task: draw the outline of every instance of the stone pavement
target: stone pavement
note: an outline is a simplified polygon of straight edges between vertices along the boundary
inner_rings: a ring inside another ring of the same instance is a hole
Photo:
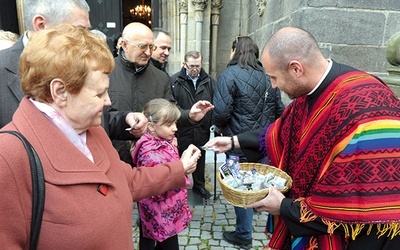
[[[207,152],[206,167],[206,188],[210,191],[213,196],[207,201],[200,198],[189,189],[189,203],[192,209],[193,214],[193,218],[188,228],[179,234],[180,250],[193,250],[202,249],[221,250],[240,249],[224,241],[222,235],[223,231],[232,231],[235,229],[236,219],[235,213],[232,205],[227,202],[224,198],[219,184],[217,179],[216,186],[216,195],[214,200],[214,154]],[[253,219],[253,250],[262,250],[263,246],[268,243],[267,235],[264,233],[268,214],[255,212]],[[133,223],[134,225],[132,230],[135,249],[138,249],[139,231],[136,223],[138,216],[136,205],[133,214]],[[217,167],[221,165],[226,155],[220,154],[217,158]]]

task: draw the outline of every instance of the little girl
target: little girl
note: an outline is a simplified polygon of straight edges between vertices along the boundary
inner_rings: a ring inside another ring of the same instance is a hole
[[[192,214],[187,201],[188,194],[187,189],[183,187],[168,191],[161,195],[153,196],[143,199],[138,202],[138,206],[141,223],[140,230],[139,246],[141,250],[165,249],[172,250],[179,249],[178,234],[186,228],[192,219]],[[180,111],[175,105],[162,98],[149,101],[144,107],[144,114],[148,120],[147,132],[138,140],[132,153],[133,162],[137,166],[154,167],[158,164],[172,161],[179,160],[178,148],[172,144],[177,130],[176,122],[180,116]],[[186,181],[187,187],[190,183],[189,179],[186,175]]]

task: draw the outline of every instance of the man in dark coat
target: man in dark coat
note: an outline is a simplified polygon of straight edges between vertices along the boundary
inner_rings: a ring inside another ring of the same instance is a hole
[[[204,100],[212,102],[213,92],[216,82],[210,75],[208,75],[202,67],[202,57],[199,51],[190,51],[185,54],[185,60],[182,69],[171,77],[170,81],[172,92],[179,106],[183,109],[190,109],[193,104],[200,100]],[[179,150],[181,154],[186,147],[191,143],[199,147],[205,144],[209,139],[210,135],[211,117],[210,111],[199,123],[178,121],[178,129],[177,134]],[[207,199],[211,197],[210,193],[205,187],[205,151],[203,151],[201,157],[198,161],[196,170],[192,175],[194,184],[193,185],[193,190],[202,197]]]
[[[110,85],[108,90],[112,104],[104,113],[103,118],[103,124],[120,156],[122,160],[134,166],[130,152],[131,144],[138,138],[124,130],[117,135],[113,124],[119,124],[117,115],[124,112],[142,112],[145,104],[149,101],[156,98],[163,98],[173,103],[176,103],[171,91],[169,80],[169,76],[149,63],[152,54],[155,49],[153,34],[150,28],[143,24],[138,22],[134,22],[127,25],[123,30],[120,54],[115,60],[115,67],[110,76]],[[180,109],[181,113],[180,121],[186,123],[196,122],[202,119],[207,112],[212,109],[211,103],[207,103],[203,101],[195,103],[192,107]]]

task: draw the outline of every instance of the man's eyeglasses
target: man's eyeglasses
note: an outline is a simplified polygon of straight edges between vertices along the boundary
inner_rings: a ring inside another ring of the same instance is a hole
[[[132,44],[133,45],[143,52],[147,51],[147,49],[150,49],[150,51],[155,51],[157,48],[158,47],[153,44],[142,44],[136,45],[138,44],[133,43],[128,40],[125,39],[125,40],[128,44]]]
[[[197,68],[197,69],[201,68],[201,65],[190,65],[185,62],[185,66],[186,65],[188,69],[192,69]]]

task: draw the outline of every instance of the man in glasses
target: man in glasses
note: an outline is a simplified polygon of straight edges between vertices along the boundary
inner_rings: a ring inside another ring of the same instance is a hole
[[[169,32],[162,28],[153,28],[152,31],[153,31],[154,43],[155,44],[157,48],[156,49],[152,54],[150,61],[150,63],[159,69],[167,73],[168,74],[166,70],[167,66],[167,61],[170,54],[171,46],[171,37]]]
[[[119,55],[115,59],[115,67],[110,76],[109,94],[112,104],[104,113],[104,126],[110,128],[118,127],[119,119],[113,115],[131,111],[138,112],[143,112],[143,106],[149,101],[156,98],[163,98],[173,103],[176,103],[171,91],[169,80],[169,76],[149,63],[152,54],[157,48],[154,43],[153,33],[150,28],[143,24],[138,22],[134,22],[127,25],[124,29],[122,34],[121,49]],[[121,134],[115,135],[114,131],[108,131],[110,137],[122,160],[134,166],[130,152],[131,144],[138,139],[128,131]],[[196,122],[202,119],[207,112],[213,108],[210,102],[200,101],[187,110],[181,110],[181,116],[180,120],[183,122]]]
[[[173,94],[179,106],[184,109],[188,109],[196,102],[200,100],[206,100],[212,102],[213,92],[216,82],[215,80],[202,69],[202,57],[199,51],[190,51],[185,54],[185,57],[182,69],[171,77],[171,86]],[[205,144],[208,140],[210,136],[211,117],[211,113],[208,113],[198,124],[188,123],[178,123],[178,129],[177,133],[178,145],[180,155],[189,144],[193,144],[199,147]],[[192,173],[193,181],[193,191],[203,198],[207,199],[211,197],[210,193],[205,187],[205,151],[203,151],[200,158],[197,163],[196,171]]]
[[[127,25],[123,31],[120,51],[119,55],[115,59],[115,67],[113,71],[110,75],[110,80],[109,93],[112,105],[104,115],[112,115],[114,111],[137,111],[141,112],[145,103],[155,98],[163,98],[175,103],[169,85],[169,77],[164,73],[149,63],[152,53],[156,49],[152,32],[150,28],[143,24],[138,22],[134,22]],[[126,132],[126,136],[112,139],[124,139],[122,140],[113,140],[113,144],[120,154],[120,158],[133,166],[130,151],[131,140],[135,140],[135,137]],[[104,120],[113,121],[113,117]]]

